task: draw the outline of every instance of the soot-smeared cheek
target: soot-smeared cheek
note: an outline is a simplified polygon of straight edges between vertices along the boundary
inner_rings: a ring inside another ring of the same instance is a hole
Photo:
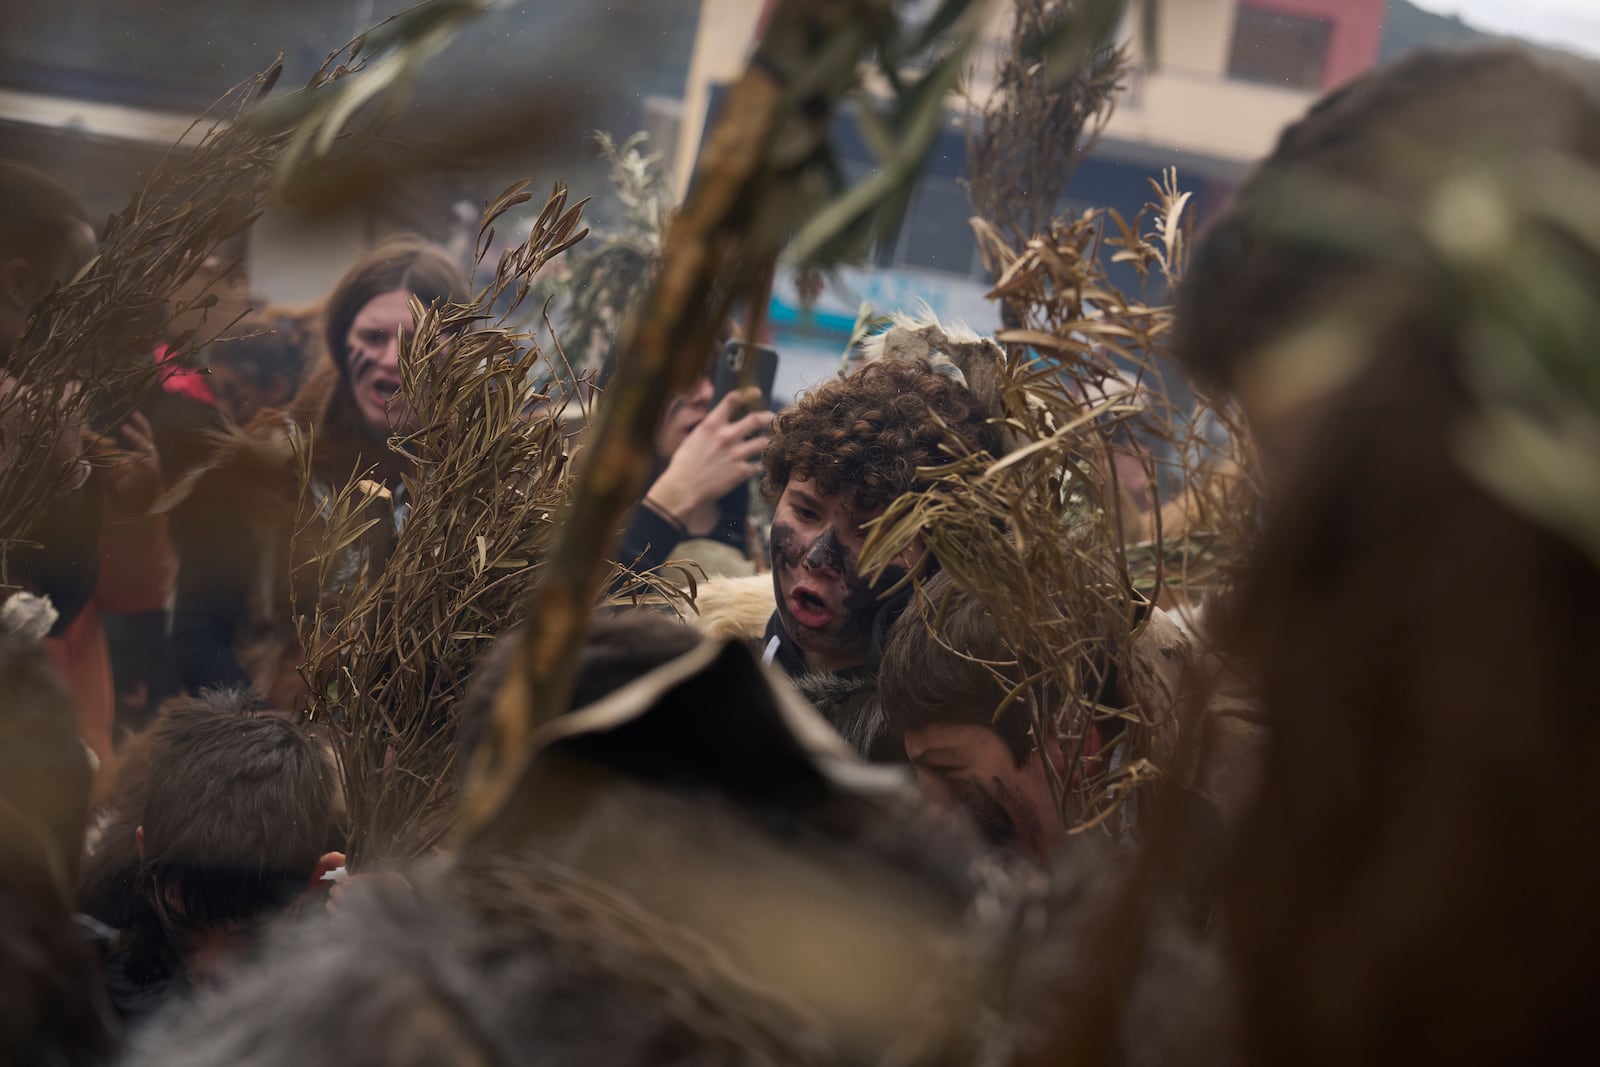
[[[884,594],[900,582],[907,573],[905,568],[894,566],[887,568],[875,582],[869,584],[859,575],[853,560],[850,572],[845,578],[848,591],[845,600],[845,608],[853,616],[865,619],[869,625],[881,608]]]
[[[797,567],[803,554],[803,549],[799,535],[789,525],[775,522],[771,532],[771,551],[773,568],[775,571],[781,567]]]
[[[1005,806],[973,780],[963,777],[950,781],[951,794],[957,806],[966,813],[979,833],[988,841],[995,845],[1006,846],[1014,843],[1017,837],[1016,826]]]

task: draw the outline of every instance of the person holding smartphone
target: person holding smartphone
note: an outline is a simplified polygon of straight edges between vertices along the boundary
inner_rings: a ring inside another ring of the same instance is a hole
[[[755,572],[748,526],[749,481],[761,471],[761,456],[769,440],[765,431],[774,417],[760,388],[727,390],[721,398],[709,372],[690,390],[671,399],[656,433],[656,468],[649,488],[631,514],[616,559],[639,574],[657,568],[676,555],[686,541],[708,541],[726,548],[703,551],[697,546],[683,554],[697,561],[710,576]]]

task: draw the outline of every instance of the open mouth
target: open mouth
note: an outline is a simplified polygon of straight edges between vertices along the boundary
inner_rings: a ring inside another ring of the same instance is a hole
[[[368,391],[376,398],[381,401],[387,401],[394,397],[400,391],[400,381],[396,378],[384,376],[371,378],[367,384]]]
[[[822,598],[809,590],[798,588],[791,592],[789,599],[790,612],[800,624],[809,628],[820,628],[826,626],[833,618],[834,614]]]

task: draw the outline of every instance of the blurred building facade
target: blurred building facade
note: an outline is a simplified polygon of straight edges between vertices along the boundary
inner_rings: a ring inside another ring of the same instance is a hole
[[[227,254],[245,261],[248,287],[256,296],[291,306],[317,300],[371,241],[401,227],[468,247],[478,208],[514,179],[567,180],[576,197],[595,195],[588,217],[603,224],[614,199],[588,139],[595,128],[622,138],[645,129],[682,190],[720,99],[745,63],[767,0],[512,0],[474,22],[428,66],[395,135],[439,136],[476,124],[494,132],[486,151],[472,158],[430,160],[338,216],[312,219],[275,209]],[[0,3],[0,157],[30,161],[66,180],[101,218],[122,207],[145,173],[223,92],[283,57],[279,93],[303,82],[333,49],[413,0],[68,0],[62,3]],[[1484,37],[1456,19],[1433,15],[1404,0],[1164,0],[1155,34],[1158,55],[1138,56],[1133,14],[1125,31],[1135,51],[1135,70],[1101,142],[1078,166],[1060,209],[1108,206],[1132,217],[1147,202],[1150,181],[1174,166],[1202,216],[1217,211],[1240,178],[1317,94],[1418,46],[1469,44]],[[769,314],[786,357],[779,390],[789,392],[833,370],[861,302],[883,311],[930,308],[943,318],[990,330],[996,326],[967,216],[965,115],[953,111],[927,162],[901,233],[860,268],[845,269],[813,305],[785,278]],[[856,178],[873,169],[873,156],[847,115],[835,128],[843,161]],[[999,2],[997,18],[976,56],[975,97],[1006,47],[1005,2]],[[930,14],[938,0],[901,0],[907,18]]]
[[[1161,3],[1154,35],[1159,54],[1142,55],[1136,9],[1123,26],[1135,69],[1098,146],[1078,165],[1061,210],[1108,206],[1131,218],[1145,205],[1164,168],[1175,167],[1203,217],[1217,210],[1252,164],[1268,153],[1280,131],[1322,93],[1362,73],[1378,61],[1388,0],[1186,0]],[[922,173],[894,248],[876,248],[871,264],[844,270],[814,301],[802,300],[792,280],[779,279],[769,314],[784,362],[779,391],[793,393],[834,370],[862,301],[881,311],[914,311],[924,305],[942,318],[987,331],[998,327],[994,307],[982,297],[988,284],[969,225],[964,178],[968,115],[953,111]],[[678,187],[683,188],[725,89],[740,73],[769,0],[702,0],[673,163]],[[1007,5],[1001,4],[976,54],[968,93],[979,102],[988,94],[996,62],[1008,49]],[[873,169],[873,156],[846,117],[835,130],[846,167],[858,176]],[[912,17],[936,4],[908,4]]]
[[[659,125],[660,100],[669,118],[685,79],[699,0],[614,0],[607,4],[513,0],[471,22],[444,52],[428,61],[412,102],[391,129],[394,137],[439,141],[476,125],[489,131],[471,157],[428,159],[336,214],[307,218],[289,207],[270,211],[230,253],[243,257],[253,293],[278,304],[300,305],[318,300],[371,242],[399,228],[468,247],[481,207],[515,179],[532,177],[537,188],[563,178],[579,197],[603,192],[605,168],[593,155],[590,131],[602,128],[619,136]],[[0,157],[27,161],[68,182],[100,219],[123,207],[146,173],[222,94],[280,59],[285,67],[276,92],[297,88],[334,51],[384,18],[414,5],[414,0],[73,0],[43,3],[0,2]],[[606,211],[603,195],[591,212]]]

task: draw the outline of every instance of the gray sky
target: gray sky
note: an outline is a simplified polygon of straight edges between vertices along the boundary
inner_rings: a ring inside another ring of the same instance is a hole
[[[1600,57],[1600,0],[1412,0],[1422,7],[1445,14],[1457,14],[1480,29],[1511,34],[1560,46]]]

